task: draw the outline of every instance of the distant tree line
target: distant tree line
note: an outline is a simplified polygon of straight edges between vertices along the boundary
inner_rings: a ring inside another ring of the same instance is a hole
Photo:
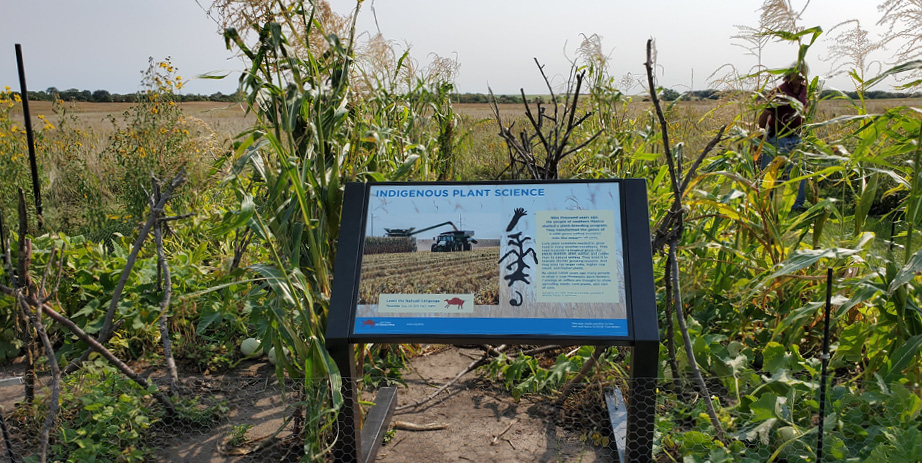
[[[132,103],[137,101],[138,93],[121,94],[110,92],[106,90],[79,90],[75,88],[60,90],[54,87],[50,87],[43,91],[29,91],[29,99],[33,101],[50,101],[56,97],[66,101],[89,102],[125,102]],[[680,93],[672,89],[664,88],[662,94],[664,100],[671,101],[681,97],[685,99],[717,100],[724,96],[727,92],[715,89],[696,90]],[[224,102],[238,102],[243,101],[243,97],[237,92],[230,94],[216,92],[209,95],[203,94],[174,94],[175,100],[182,102],[201,101]],[[922,93],[908,93],[874,90],[865,93],[864,99],[889,99],[922,98]],[[452,101],[459,103],[490,103],[490,95],[481,93],[452,94]],[[498,104],[521,104],[523,100],[521,95],[494,95]],[[822,99],[837,96],[839,92],[831,90],[824,90],[821,95]],[[858,94],[854,91],[843,92],[850,98],[858,100]],[[542,96],[535,96],[527,99],[531,102],[542,100]]]
[[[883,91],[874,90],[865,92],[864,99],[893,99],[916,98],[922,97],[922,93],[908,93]],[[683,98],[693,97],[699,99],[716,100],[727,94],[723,91],[712,89],[698,90],[683,93]],[[826,89],[822,91],[820,98],[832,98],[840,95],[840,92]],[[842,92],[851,99],[858,99],[858,93],[855,91]],[[671,97],[678,97],[679,93],[665,88],[664,95],[669,91]],[[674,99],[666,97],[667,100]]]
[[[490,94],[474,93],[469,93],[457,94],[451,94],[452,101],[458,103],[491,103]],[[503,104],[504,103],[523,103],[522,95],[494,95],[497,103]]]
[[[54,87],[50,87],[43,91],[28,91],[30,101],[51,101],[56,98],[66,101],[89,102],[125,102],[132,103],[138,100],[138,93],[121,94],[117,93],[112,93],[106,90],[79,90],[75,88],[60,90]],[[225,94],[221,92],[216,92],[209,95],[199,94],[174,94],[174,100],[179,102],[196,101],[234,102],[243,101],[242,96],[237,92],[230,94]]]
[[[663,88],[661,95],[662,100],[672,101],[678,98],[704,100],[718,100],[732,92],[714,89],[697,90],[681,93],[671,88]],[[910,93],[883,91],[869,91],[864,94],[864,99],[889,99],[922,98],[922,93]],[[490,103],[490,95],[481,93],[464,93],[462,94],[452,94],[452,101],[458,103]],[[495,95],[497,103],[522,103],[522,95]],[[839,96],[840,92],[829,90],[824,90],[820,98],[827,98]],[[859,99],[856,91],[848,91],[844,94],[853,99]],[[541,96],[527,97],[532,102],[542,100]]]
[[[864,99],[893,99],[914,98],[918,98],[922,97],[922,93],[917,92],[913,93],[894,92],[874,90],[875,91],[869,91],[864,93]],[[824,90],[821,94],[822,99],[823,98],[838,96],[840,92],[829,90]],[[850,99],[858,99],[859,97],[857,92],[853,91],[844,92]]]

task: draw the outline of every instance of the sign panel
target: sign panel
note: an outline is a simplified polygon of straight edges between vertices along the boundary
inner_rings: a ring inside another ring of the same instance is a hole
[[[480,336],[515,335],[581,337],[628,337],[630,305],[626,287],[621,184],[615,181],[587,182],[463,184],[368,184],[352,334],[361,336],[394,335]]]

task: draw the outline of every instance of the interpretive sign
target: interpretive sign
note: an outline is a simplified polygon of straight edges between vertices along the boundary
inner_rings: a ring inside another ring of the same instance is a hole
[[[379,430],[385,429],[394,398],[382,399],[368,415],[385,417],[357,432],[362,421],[356,386],[360,374],[353,345],[367,343],[485,343],[622,345],[633,348],[631,373],[634,380],[656,378],[659,346],[646,189],[644,179],[576,181],[441,183],[349,183],[346,187],[326,337],[327,349],[341,372],[344,407],[338,416],[339,433],[333,455],[345,461],[372,461]],[[652,456],[653,429],[655,381],[635,381],[628,406],[626,456],[629,461],[648,461]]]
[[[352,252],[356,268],[352,294],[350,336],[365,340],[391,336],[422,338],[507,336],[626,339],[632,338],[631,258],[626,253],[630,219],[648,229],[645,190],[640,208],[631,209],[625,196],[627,180],[526,183],[395,183],[351,184],[346,188],[361,189],[361,202],[344,209],[344,215],[356,216],[360,233],[353,233],[353,247],[341,247],[339,252]],[[641,231],[640,238],[649,256],[649,236]],[[349,239],[345,229],[342,238]]]

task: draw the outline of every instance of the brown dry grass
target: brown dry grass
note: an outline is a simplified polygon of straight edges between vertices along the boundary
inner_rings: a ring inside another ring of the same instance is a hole
[[[243,105],[236,103],[206,102],[185,102],[179,104],[186,116],[201,120],[216,133],[219,139],[228,139],[252,126],[255,119],[252,115],[247,116]],[[100,103],[76,102],[65,104],[68,114],[75,116],[77,120],[77,125],[83,131],[93,133],[107,138],[114,130],[111,118],[115,118],[116,122],[123,122],[122,115],[132,107],[135,103]],[[52,110],[52,103],[48,101],[30,101],[30,112],[33,121],[33,125],[40,126],[39,115],[46,116],[48,120],[53,122],[57,119]],[[12,113],[13,117],[22,120],[22,107],[15,107]]]
[[[185,102],[180,104],[185,114],[202,120],[218,133],[238,133],[250,127],[255,118],[245,115],[245,106],[236,103],[202,102]],[[86,128],[98,132],[111,130],[110,116],[117,118],[132,107],[133,103],[95,103],[79,102],[67,104],[68,111],[77,117]],[[476,120],[493,119],[493,112],[488,103],[454,103],[456,113]],[[922,98],[906,99],[867,100],[868,113],[878,113],[897,106],[909,106],[922,107]],[[820,112],[838,115],[854,113],[854,109],[844,100],[828,100],[821,103]],[[703,114],[715,108],[719,102],[709,100],[701,101],[682,101],[678,103],[679,108],[692,113]],[[503,118],[517,119],[525,117],[524,105],[507,103],[498,105]],[[51,119],[53,115],[50,101],[34,101],[29,103],[35,124],[38,123],[37,115],[44,115]],[[636,96],[628,106],[629,112],[643,112],[650,109],[650,103]],[[14,108],[13,115],[22,117],[22,108]]]

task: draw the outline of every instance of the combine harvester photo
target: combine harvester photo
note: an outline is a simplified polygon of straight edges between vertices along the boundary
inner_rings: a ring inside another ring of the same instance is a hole
[[[433,238],[434,242],[429,249],[433,252],[443,252],[470,251],[477,242],[473,237],[475,231],[469,230],[460,230],[450,221],[446,221],[432,226],[417,230],[413,227],[406,229],[393,229],[385,228],[386,233],[386,237],[394,238],[401,237],[410,237],[423,232],[447,225],[451,226],[453,230],[444,232]]]

